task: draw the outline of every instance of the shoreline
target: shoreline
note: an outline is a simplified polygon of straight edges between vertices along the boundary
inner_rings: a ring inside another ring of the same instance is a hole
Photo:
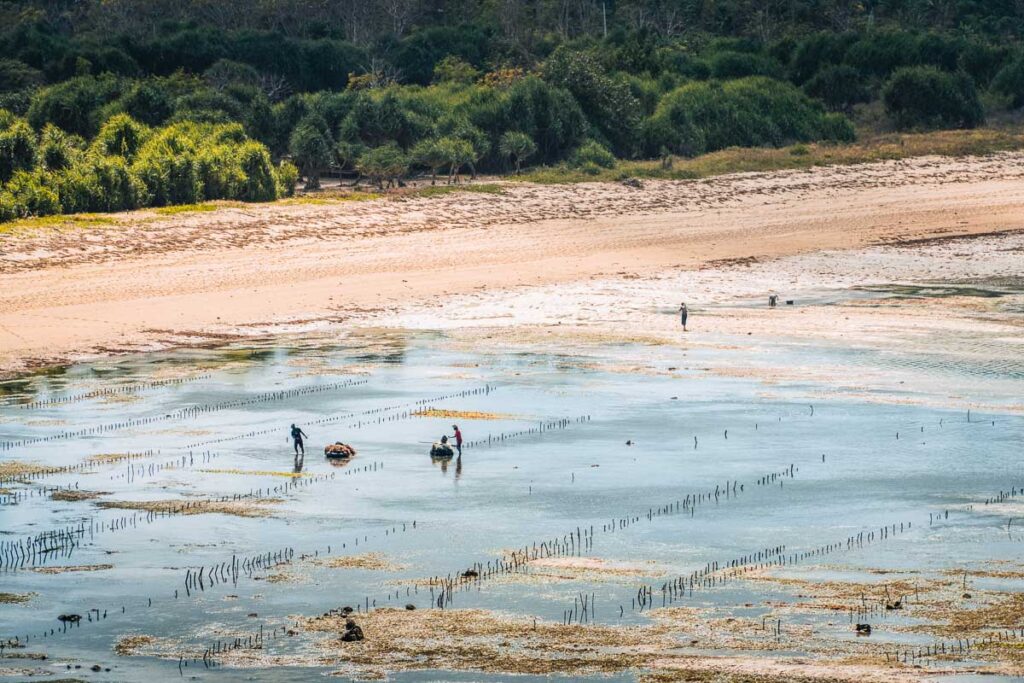
[[[747,264],[830,250],[854,250],[880,245],[926,245],[953,239],[1007,234],[1024,230],[1024,152],[965,159],[929,158],[794,171],[738,174],[691,181],[646,181],[641,190],[614,183],[548,186],[518,183],[503,185],[501,194],[457,192],[426,198],[232,207],[153,220],[150,211],[119,216],[118,224],[74,231],[49,230],[6,236],[0,261],[0,378],[10,378],[39,367],[65,364],[82,359],[264,338],[291,331],[361,322],[451,300],[453,296],[613,279],[657,278],[673,272],[743,268]]]

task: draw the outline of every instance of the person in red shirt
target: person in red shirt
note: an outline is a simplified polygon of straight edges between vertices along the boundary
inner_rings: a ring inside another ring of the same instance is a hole
[[[453,425],[454,435],[457,450],[460,457],[462,453],[462,446],[463,440],[461,432],[457,425]]]

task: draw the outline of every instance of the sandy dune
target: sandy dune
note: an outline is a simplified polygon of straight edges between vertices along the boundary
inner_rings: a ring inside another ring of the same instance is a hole
[[[148,211],[118,217],[117,225],[75,230],[47,230],[4,237],[0,254],[0,373],[9,375],[32,367],[93,355],[217,341],[341,322],[437,301],[446,295],[478,292],[488,289],[650,274],[816,251],[1024,230],[1024,153],[1010,153],[971,159],[934,158],[768,174],[742,174],[699,181],[648,181],[642,190],[614,184],[551,186],[508,184],[504,194],[459,193],[434,198],[262,205],[162,218]]]

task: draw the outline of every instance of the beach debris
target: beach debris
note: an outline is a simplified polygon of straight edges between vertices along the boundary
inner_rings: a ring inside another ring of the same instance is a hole
[[[858,623],[855,628],[857,635],[870,635],[872,631],[871,625],[866,623]]]
[[[56,618],[60,621],[64,623],[69,623],[76,624],[81,621],[81,616],[77,614],[61,614]]]

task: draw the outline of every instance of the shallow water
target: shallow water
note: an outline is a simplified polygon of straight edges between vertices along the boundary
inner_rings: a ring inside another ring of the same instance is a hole
[[[116,657],[111,646],[124,633],[142,633],[203,644],[289,625],[289,615],[314,615],[343,605],[432,607],[432,590],[414,580],[453,575],[477,563],[496,562],[506,551],[578,535],[566,553],[642,565],[638,576],[587,575],[560,581],[531,574],[499,576],[455,594],[447,608],[483,607],[560,622],[582,593],[595,598],[587,619],[597,623],[647,623],[635,601],[641,584],[652,587],[655,608],[670,604],[721,609],[756,619],[771,611],[766,602],[788,595],[780,587],[739,581],[662,597],[664,581],[765,549],[777,549],[800,578],[864,580],[864,569],[931,571],[1021,558],[1024,532],[986,499],[1024,487],[1024,418],[1012,412],[987,414],[901,403],[897,391],[862,401],[831,393],[828,383],[810,381],[772,384],[700,371],[729,353],[743,354],[745,363],[810,363],[845,368],[846,374],[903,372],[914,388],[961,385],[968,404],[990,385],[999,398],[1024,394],[1021,363],[994,365],[990,357],[956,352],[957,342],[886,351],[766,341],[744,351],[610,343],[578,351],[525,346],[477,353],[451,349],[458,332],[391,331],[353,335],[330,345],[187,351],[78,366],[6,385],[0,419],[3,457],[64,468],[103,453],[146,453],[137,458],[0,485],[0,542],[71,528],[76,544],[1,571],[3,591],[36,594],[27,604],[0,606],[0,637],[17,637],[47,661],[3,660],[5,665],[39,668],[93,680],[178,676],[178,661]],[[92,501],[57,502],[41,491],[44,486],[106,492],[99,500],[152,500],[247,496],[278,499],[271,517],[247,518],[217,514],[152,516],[140,511],[98,509]],[[460,461],[434,462],[425,453],[454,420],[410,416],[425,406],[502,414],[502,420],[459,421],[469,445]],[[186,590],[186,574],[239,558],[283,552],[293,561]],[[305,676],[308,669],[210,670],[193,661],[186,674],[203,679],[283,681]],[[379,552],[393,565],[389,570],[331,569],[299,556],[334,557]],[[906,618],[881,614],[872,639],[901,646],[927,645],[932,639],[884,629]],[[287,427],[299,423],[310,436],[299,479],[273,476],[294,471]],[[427,671],[397,673],[394,680],[512,680],[503,676]],[[355,445],[359,456],[341,467],[323,459],[322,446],[337,439]],[[846,614],[816,623],[839,639],[854,638]],[[102,571],[42,574],[31,567],[112,564]],[[980,579],[970,585],[1012,592],[1023,589],[1020,581]],[[885,527],[889,537],[847,547],[846,538]],[[55,618],[64,612],[83,615],[80,626],[64,629]],[[829,544],[842,546],[818,557],[800,557]],[[657,371],[623,373],[625,364]],[[287,638],[271,644],[287,653]],[[91,673],[93,662],[113,670]]]

